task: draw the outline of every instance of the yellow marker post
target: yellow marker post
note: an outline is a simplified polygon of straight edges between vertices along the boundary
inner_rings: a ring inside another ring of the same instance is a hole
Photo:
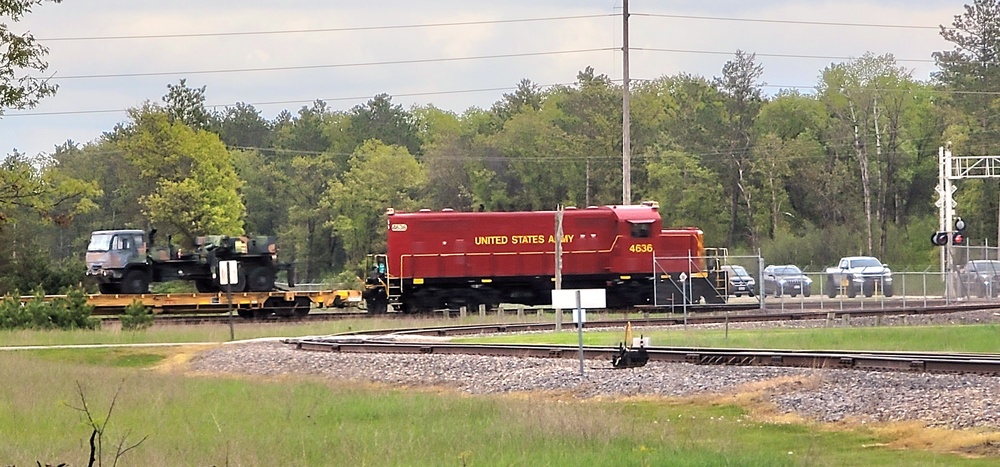
[[[632,328],[630,321],[626,323],[625,332],[625,337],[624,346],[627,348],[631,348],[632,346],[633,333]]]

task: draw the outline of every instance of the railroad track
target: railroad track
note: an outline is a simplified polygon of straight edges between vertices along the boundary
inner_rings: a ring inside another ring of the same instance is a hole
[[[636,325],[663,326],[690,324],[711,324],[753,322],[856,318],[901,315],[928,315],[992,309],[1000,310],[1000,303],[967,303],[921,307],[855,308],[838,310],[826,309],[792,309],[759,311],[755,308],[731,308],[681,315],[674,313],[653,312],[646,310],[610,310],[600,314],[604,316],[623,315],[620,319],[607,318],[588,321],[584,327],[591,328],[624,326],[627,321]],[[450,336],[474,334],[555,330],[555,322],[541,321],[532,323],[524,322],[520,323],[427,327],[386,330],[356,331],[352,334],[382,334],[387,333]],[[432,316],[392,313],[372,315],[364,311],[352,312],[315,313],[288,316],[274,315],[263,318],[245,318],[233,316],[238,323],[259,323],[317,322],[361,318],[404,319],[439,318]],[[227,314],[184,315],[178,314],[157,314],[156,319],[157,324],[174,325],[188,325],[226,323],[229,318]],[[106,322],[117,322],[119,317],[101,317]],[[566,322],[562,326],[576,327],[573,323]]]
[[[650,347],[646,349],[650,361],[657,361],[706,365],[777,366],[819,368],[837,368],[892,371],[1000,375],[1000,355],[990,354],[859,351],[820,351],[753,349],[716,349],[681,347]],[[579,358],[579,346],[545,345],[484,345],[397,341],[401,336],[433,336],[437,337],[555,330],[556,322],[538,322],[448,326],[385,330],[360,331],[322,338],[291,339],[284,341],[300,350],[312,351],[481,355],[547,358]],[[684,317],[655,317],[596,320],[585,323],[584,328],[624,327],[627,322],[637,326],[665,326],[730,322],[754,322],[784,320],[830,319],[832,314],[837,318],[865,317],[903,314],[912,315],[944,314],[987,309],[1000,309],[1000,305],[967,304],[913,309],[821,311],[782,313],[757,313],[734,315],[700,315]],[[620,352],[620,348],[587,346],[583,348],[584,358],[610,360]],[[572,322],[563,326],[573,327]]]
[[[811,351],[752,349],[718,349],[679,347],[650,347],[646,349],[649,361],[706,365],[757,366],[775,366],[826,369],[848,369],[913,372],[976,374],[996,376],[1000,375],[1000,355],[992,354],[850,351]],[[580,358],[580,347],[570,345],[495,345],[381,341],[376,338],[355,337],[354,340],[332,339],[293,339],[284,341],[302,351],[447,355],[507,356],[541,358]],[[618,347],[584,346],[583,358],[612,360],[620,351]]]

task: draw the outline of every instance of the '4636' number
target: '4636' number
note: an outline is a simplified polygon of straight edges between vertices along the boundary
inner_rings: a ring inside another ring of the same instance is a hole
[[[635,253],[649,253],[653,252],[653,246],[650,244],[634,244],[630,246],[629,251]]]

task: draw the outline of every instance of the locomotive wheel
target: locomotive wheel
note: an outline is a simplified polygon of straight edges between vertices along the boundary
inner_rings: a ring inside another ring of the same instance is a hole
[[[382,314],[387,313],[388,309],[388,297],[381,293],[377,293],[372,296],[370,301],[367,303],[368,307],[368,312],[371,314]]]
[[[265,292],[272,291],[274,288],[275,277],[273,271],[266,267],[262,266],[257,266],[251,268],[246,276],[246,286],[248,290],[253,291]]]
[[[149,292],[149,283],[147,275],[140,271],[134,270],[129,272],[124,276],[120,285],[122,293],[129,294],[144,294]]]

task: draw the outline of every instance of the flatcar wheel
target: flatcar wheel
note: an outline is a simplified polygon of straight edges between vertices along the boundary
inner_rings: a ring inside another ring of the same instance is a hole
[[[301,317],[306,315],[310,312],[312,303],[308,297],[295,297],[294,302],[294,315]]]
[[[98,284],[99,291],[103,294],[116,294],[120,293],[120,289],[119,284],[113,284],[109,283],[107,284],[101,283],[103,284]]]
[[[249,309],[241,308],[237,310],[237,312],[238,316],[245,319],[249,319],[254,318],[255,314],[253,310]]]

